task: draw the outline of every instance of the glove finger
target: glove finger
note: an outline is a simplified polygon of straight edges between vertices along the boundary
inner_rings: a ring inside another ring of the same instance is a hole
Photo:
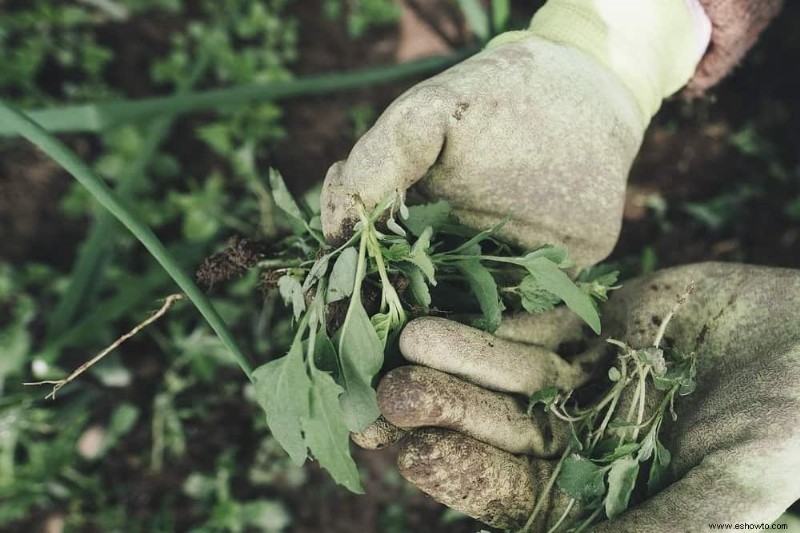
[[[444,144],[445,134],[449,120],[448,108],[452,99],[435,87],[416,87],[404,94],[387,109],[374,125],[355,145],[345,162],[335,164],[328,172],[321,193],[321,219],[324,236],[331,242],[340,241],[348,237],[354,221],[358,220],[357,206],[360,201],[369,211],[391,194],[404,191],[420,179],[435,162]]]
[[[537,314],[519,313],[504,316],[498,329],[494,332],[495,336],[511,341],[526,344],[535,344],[559,354],[566,352],[570,355],[582,351],[587,336],[585,324],[580,317],[565,306],[560,306],[546,312]]]
[[[578,387],[586,381],[588,375],[581,365],[572,365],[551,351],[535,345],[526,345],[506,340],[480,330],[449,320],[433,317],[424,317],[412,321],[403,330],[399,342],[401,352],[409,361],[452,374],[477,385],[499,391],[529,395],[544,388],[555,386],[565,390]]]
[[[414,431],[404,442],[398,457],[398,467],[402,475],[410,482],[439,502],[494,527],[502,529],[517,529],[524,524],[533,508],[535,501],[553,470],[553,463],[511,454],[461,434],[437,428]]]
[[[364,449],[371,450],[378,450],[390,446],[402,438],[407,433],[404,430],[390,423],[381,415],[376,421],[371,424],[365,429],[357,433],[351,433],[351,438],[355,444]]]
[[[384,377],[378,388],[378,400],[382,414],[390,423],[404,429],[434,426],[454,430],[513,454],[531,454],[541,457],[553,457],[559,454],[567,444],[570,433],[569,426],[549,413],[544,413],[537,410],[535,419],[528,415],[523,401],[508,395],[489,391],[439,371],[419,366],[405,366],[393,370]]]

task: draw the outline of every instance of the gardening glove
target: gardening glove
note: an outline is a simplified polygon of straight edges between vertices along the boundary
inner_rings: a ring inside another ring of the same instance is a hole
[[[697,353],[697,390],[675,400],[676,423],[666,416],[659,438],[673,454],[669,467],[674,483],[612,520],[597,524],[591,531],[625,532],[706,531],[711,523],[772,523],[800,494],[800,271],[729,264],[706,263],[670,269],[627,283],[602,306],[604,335],[626,342],[635,349],[653,345],[659,327],[685,287],[694,282],[694,289],[666,327],[665,343],[682,351]],[[398,463],[401,474],[434,499],[497,528],[517,528],[526,522],[537,499],[545,500],[531,531],[546,530],[562,513],[569,498],[557,488],[546,492],[546,484],[570,434],[565,423],[537,408],[530,417],[525,412],[526,396],[550,385],[568,389],[584,383],[591,375],[606,373],[617,348],[596,337],[590,339],[576,317],[563,308],[541,315],[508,317],[494,336],[438,317],[413,320],[401,335],[400,348],[408,360],[421,366],[400,367],[386,375],[377,389],[384,420],[354,438],[360,445],[378,449],[410,430],[401,442]],[[647,393],[647,413],[664,397],[650,386]]]
[[[699,0],[713,26],[710,46],[685,90],[690,96],[699,95],[725,77],[742,59],[755,42],[762,31],[780,10],[783,4],[782,0]]]
[[[550,0],[535,16],[528,30],[500,34],[480,53],[403,93],[355,145],[346,161],[336,163],[329,169],[322,191],[322,227],[326,237],[335,242],[346,238],[358,217],[359,202],[370,210],[392,194],[403,194],[413,184],[426,199],[447,199],[461,223],[484,230],[509,215],[510,221],[499,234],[504,240],[529,248],[542,244],[567,245],[578,267],[606,258],[615,244],[620,229],[626,179],[646,126],[664,98],[680,89],[692,75],[708,41],[711,26],[694,0],[638,0],[634,2],[602,2],[595,0]]]

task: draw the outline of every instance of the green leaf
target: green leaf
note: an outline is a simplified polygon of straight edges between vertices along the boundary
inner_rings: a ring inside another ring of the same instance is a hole
[[[652,496],[667,486],[671,479],[671,472],[668,467],[671,461],[671,454],[656,437],[656,442],[653,460],[650,467],[648,482],[648,495]]]
[[[621,374],[619,370],[615,367],[610,367],[608,371],[608,377],[610,381],[614,382],[618,382],[621,378]]]
[[[655,447],[656,433],[656,428],[660,427],[657,425],[652,429],[650,430],[642,441],[638,452],[636,457],[637,461],[642,462],[649,460],[653,453]]]
[[[307,291],[320,279],[326,274],[331,256],[331,254],[326,254],[315,261],[306,277],[302,286],[303,292]]]
[[[528,407],[529,411],[534,406],[540,403],[549,406],[555,402],[559,394],[559,389],[556,387],[549,387],[538,391],[530,395]]]
[[[306,457],[306,445],[302,434],[301,419],[309,416],[309,398],[311,383],[306,373],[303,357],[302,345],[299,340],[293,343],[287,355],[257,368],[254,372],[256,398],[266,413],[267,422],[273,435],[297,465],[302,465]]]
[[[604,478],[606,470],[596,465],[591,461],[574,453],[565,459],[562,469],[556,481],[559,488],[580,503],[589,503],[602,495],[605,490]]]
[[[528,274],[522,281],[519,286],[521,294],[521,302],[524,309],[529,313],[540,313],[551,309],[562,300],[550,292],[544,289],[534,276]]]
[[[425,275],[430,285],[436,286],[435,275],[435,268],[433,263],[429,256],[427,251],[430,246],[430,241],[432,234],[432,228],[428,227],[423,232],[411,248],[409,255],[406,259],[410,262],[418,267]]]
[[[314,345],[314,366],[324,371],[331,373],[335,379],[340,375],[341,371],[339,367],[339,363],[335,347],[327,333],[324,326],[318,329]]]
[[[340,399],[348,429],[355,432],[363,430],[379,416],[379,411],[375,392],[371,385],[373,379],[383,364],[383,345],[359,299],[352,298],[345,321],[338,334],[338,343],[342,382],[345,392]]]
[[[442,225],[449,221],[451,212],[451,208],[448,202],[443,199],[437,202],[408,207],[408,218],[403,223],[413,235],[420,236],[425,231],[427,227],[432,227],[435,233]]]
[[[466,279],[472,293],[477,299],[484,318],[476,325],[490,332],[496,331],[500,324],[504,307],[499,297],[496,283],[490,272],[476,259],[457,261],[456,266]]]
[[[526,254],[523,259],[525,261],[531,261],[538,258],[545,258],[550,260],[561,268],[568,268],[572,263],[568,259],[568,253],[566,248],[564,247],[549,245],[544,245]]]
[[[475,246],[479,244],[483,241],[492,237],[503,227],[510,221],[511,217],[507,216],[492,227],[476,234],[465,242],[460,245],[449,253],[456,254],[472,255],[475,250]],[[464,252],[471,249],[472,253],[466,253]]]
[[[350,454],[349,443],[349,434],[339,400],[340,394],[344,391],[328,374],[315,368],[311,368],[311,383],[310,404],[308,414],[302,418],[302,428],[305,433],[306,442],[313,456],[331,475],[335,481],[357,494],[364,493],[356,466]]]
[[[483,41],[488,40],[490,34],[489,19],[487,14],[479,0],[457,0],[470,29]]]
[[[382,256],[389,261],[400,261],[407,258],[411,250],[411,245],[404,239],[392,242],[389,248],[381,247]]]
[[[422,272],[419,268],[414,265],[405,265],[401,268],[409,281],[411,291],[417,303],[426,310],[428,309],[432,301],[429,289]]]
[[[387,313],[379,313],[374,315],[370,319],[378,337],[385,348],[387,342],[392,323],[391,316]]]
[[[535,277],[542,287],[562,299],[568,307],[586,322],[596,334],[600,334],[600,320],[596,310],[590,298],[578,288],[572,280],[552,261],[544,257],[538,257],[531,260],[523,261],[523,265],[527,268],[531,275]]]
[[[406,236],[406,232],[397,222],[394,218],[390,217],[386,223],[388,229],[393,233],[399,236],[404,237]]]
[[[618,280],[619,272],[608,265],[597,265],[583,270],[576,279],[576,284],[587,294],[598,301],[604,302],[608,300],[608,291],[613,289]]]
[[[599,461],[605,463],[607,463],[618,460],[619,458],[624,457],[636,451],[640,447],[640,443],[636,442],[627,442],[627,443],[619,445],[612,451],[602,456]]]
[[[639,464],[635,459],[628,457],[624,457],[614,461],[608,475],[608,491],[605,500],[605,506],[606,514],[609,518],[613,518],[627,509],[639,470]]]
[[[328,287],[326,295],[326,303],[330,303],[338,301],[348,297],[352,294],[354,286],[358,259],[358,250],[354,247],[348,247],[342,251],[334,264],[329,278]]]
[[[284,302],[287,306],[292,306],[294,318],[299,319],[306,307],[304,292],[298,281],[292,275],[285,275],[278,279],[278,288]]]
[[[270,169],[269,174],[269,180],[274,202],[289,218],[289,220],[295,232],[301,234],[305,232],[307,222],[303,213],[286,186],[281,174],[276,169]]]

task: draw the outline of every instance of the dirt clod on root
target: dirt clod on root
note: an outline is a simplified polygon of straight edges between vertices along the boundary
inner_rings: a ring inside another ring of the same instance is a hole
[[[266,256],[267,247],[264,242],[251,240],[240,237],[233,237],[229,242],[228,247],[221,252],[216,253],[204,260],[197,270],[195,277],[199,284],[205,289],[211,289],[216,283],[227,281],[243,274],[254,266]]]

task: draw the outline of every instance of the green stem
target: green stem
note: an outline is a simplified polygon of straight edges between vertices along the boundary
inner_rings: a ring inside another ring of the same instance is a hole
[[[175,115],[202,110],[225,109],[255,101],[269,101],[319,94],[327,94],[374,85],[390,83],[399,80],[441,71],[477,52],[476,47],[470,47],[448,56],[434,57],[406,63],[342,73],[324,74],[287,82],[266,84],[259,83],[192,93],[186,95],[161,97],[64,107],[55,109],[31,111],[28,116],[47,130],[53,132],[98,132],[120,123],[136,122],[163,115]],[[0,122],[0,135],[10,135],[19,133],[10,123]]]
[[[60,141],[26,116],[8,106],[4,101],[0,100],[0,123],[9,127],[31,142],[58,163],[86,188],[99,203],[116,217],[145,247],[195,305],[211,327],[230,351],[246,375],[252,381],[252,369],[250,363],[241,351],[221,318],[205,295],[182,269],[164,246],[150,229],[135,218],[103,181]]]
[[[546,484],[543,488],[532,512],[522,529],[521,533],[529,532],[536,518],[541,511],[547,498],[551,493],[564,462],[572,451],[572,445],[567,445]]]

